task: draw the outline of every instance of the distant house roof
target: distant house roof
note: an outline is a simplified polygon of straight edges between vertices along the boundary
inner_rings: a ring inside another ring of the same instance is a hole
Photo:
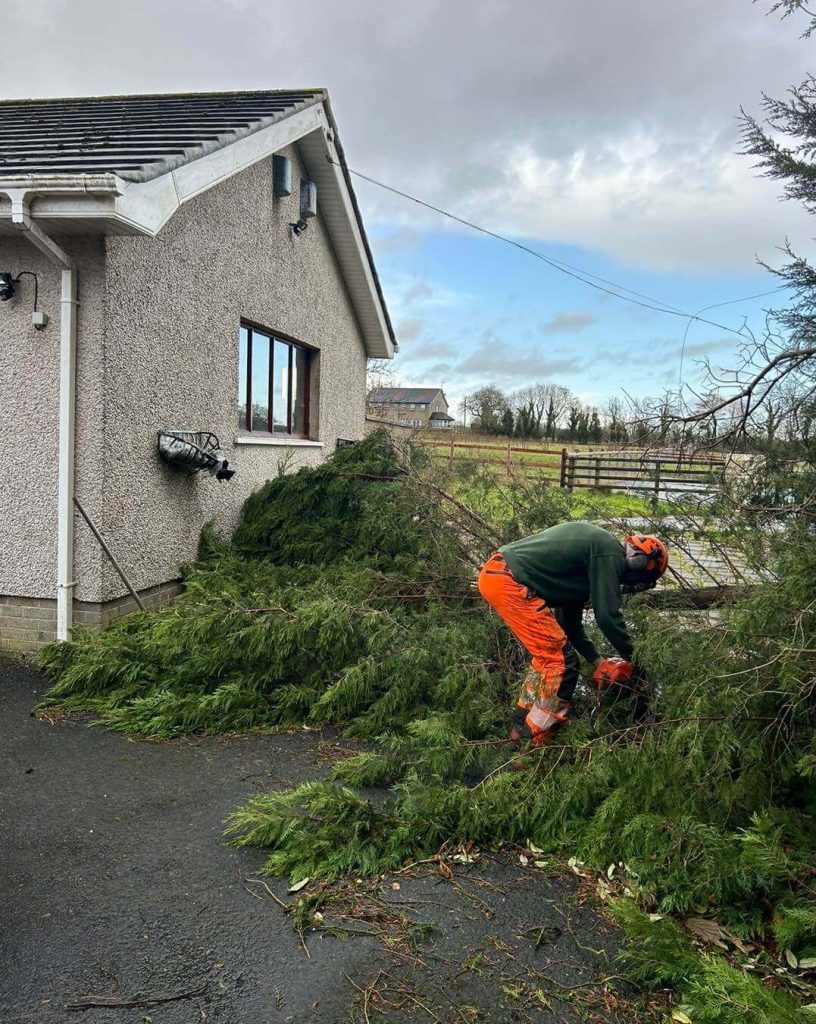
[[[434,411],[429,418],[431,422],[432,421],[449,422],[454,422],[454,418],[447,414],[440,411]]]
[[[309,176],[318,185],[318,207],[329,234],[372,357],[392,357],[396,342],[326,89],[283,90],[14,100],[0,101],[0,234],[14,232],[25,216],[58,233],[156,235],[183,203],[289,145],[297,142]]]
[[[438,388],[376,388],[369,396],[369,402],[375,404],[431,404],[440,393],[447,404],[442,389]]]

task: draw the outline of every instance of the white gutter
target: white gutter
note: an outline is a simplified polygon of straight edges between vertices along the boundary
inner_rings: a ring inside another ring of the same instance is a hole
[[[7,193],[18,189],[40,195],[49,193],[114,194],[122,194],[123,184],[114,172],[96,174],[75,173],[71,174],[33,174],[3,175],[2,190]]]
[[[70,256],[32,220],[29,208],[29,192],[25,189],[4,189],[12,204],[12,222],[28,239],[39,250],[61,270],[59,422],[58,485],[57,636],[61,641],[70,639],[73,616],[74,560],[73,553],[74,515],[73,511],[74,489],[76,346],[77,324],[77,269]]]

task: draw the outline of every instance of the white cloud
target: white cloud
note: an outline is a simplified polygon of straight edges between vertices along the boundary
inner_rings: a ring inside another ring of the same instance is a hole
[[[597,322],[597,316],[585,311],[572,311],[555,315],[540,326],[539,330],[543,335],[558,334],[570,334],[579,332]]]
[[[423,325],[423,320],[416,318],[407,318],[399,321],[396,325],[396,333],[400,343],[402,345],[407,341],[412,341],[419,337],[422,331]]]
[[[282,87],[327,84],[351,164],[429,201],[538,242],[567,242],[616,256],[638,267],[699,270],[748,268],[756,252],[768,257],[787,234],[804,247],[813,229],[795,204],[778,204],[776,185],[755,178],[747,158],[735,156],[738,107],[758,110],[762,89],[776,96],[805,75],[813,44],[797,38],[802,19],[767,17],[768,3],[753,5],[744,0],[686,0],[680,5],[641,0],[589,4],[566,0],[390,0],[312,0],[306,7],[260,0],[138,0],[115,10],[101,0],[11,0],[0,41],[0,95],[11,96]],[[401,229],[382,245],[413,246],[423,227],[444,223],[434,213],[360,184],[367,221]],[[37,60],[30,60],[31,32],[37,36]]]
[[[778,185],[752,175],[748,160],[724,150],[717,138],[695,148],[690,138],[673,143],[639,134],[612,142],[593,154],[583,148],[563,158],[546,158],[526,146],[517,148],[508,162],[507,180],[500,188],[472,199],[470,208],[500,217],[504,228],[531,237],[564,242],[609,252],[630,263],[661,270],[716,268],[753,270],[756,255],[772,260],[777,246],[786,236],[795,238],[799,246],[808,245],[813,223],[798,205],[777,201]]]

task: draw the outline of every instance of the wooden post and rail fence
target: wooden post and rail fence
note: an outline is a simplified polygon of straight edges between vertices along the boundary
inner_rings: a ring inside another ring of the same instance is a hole
[[[725,470],[725,462],[722,458],[679,451],[606,450],[601,446],[586,446],[577,452],[554,446],[522,446],[509,441],[504,444],[476,441],[463,441],[452,435],[449,440],[422,438],[423,445],[437,450],[438,456],[485,465],[500,466],[509,478],[515,467],[526,474],[537,473],[558,481],[559,486],[571,491],[577,488],[628,490],[652,493],[655,498],[669,492],[710,492],[720,488]]]
[[[669,492],[709,492],[719,489],[722,485],[726,464],[724,459],[679,451],[587,451],[569,452],[563,448],[561,456],[560,486],[572,490],[576,488],[603,488],[652,492],[655,498]]]

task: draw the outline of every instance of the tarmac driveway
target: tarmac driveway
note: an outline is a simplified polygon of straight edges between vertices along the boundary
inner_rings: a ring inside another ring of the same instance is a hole
[[[612,974],[615,934],[591,907],[580,905],[573,883],[523,871],[515,859],[444,880],[431,868],[426,876],[382,880],[383,899],[405,907],[435,930],[414,953],[390,955],[379,937],[356,933],[345,940],[322,931],[308,935],[308,959],[288,918],[260,887],[242,880],[256,875],[263,852],[230,848],[221,837],[225,816],[252,793],[319,776],[325,747],[316,732],[147,744],[88,725],[86,718],[68,717],[47,722],[30,715],[47,684],[33,669],[0,660],[0,1024],[139,1024],[191,1024],[203,1021],[255,1024],[298,1022],[481,1020],[577,1021],[587,1005],[572,1005],[570,992],[591,1000],[597,1020],[638,1020],[601,992],[603,978]],[[270,889],[287,900],[286,885],[275,880]]]

